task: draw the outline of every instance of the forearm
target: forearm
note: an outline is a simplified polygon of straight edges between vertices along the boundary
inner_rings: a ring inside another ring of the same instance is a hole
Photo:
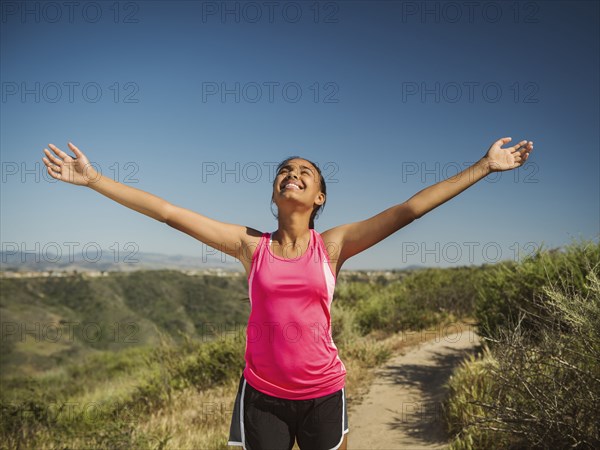
[[[486,176],[491,172],[487,159],[483,158],[481,160],[454,176],[421,190],[407,201],[416,218],[418,218],[454,197]]]
[[[122,184],[102,175],[97,175],[88,183],[88,187],[113,200],[125,206],[155,219],[161,222],[166,222],[169,202],[161,198],[147,192]]]

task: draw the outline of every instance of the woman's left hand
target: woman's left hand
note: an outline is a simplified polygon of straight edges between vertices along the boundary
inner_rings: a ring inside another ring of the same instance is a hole
[[[486,160],[491,172],[504,171],[513,169],[519,167],[524,164],[533,148],[533,142],[531,141],[524,140],[511,147],[505,148],[500,147],[513,139],[509,137],[505,137],[498,140],[491,146],[484,158]]]

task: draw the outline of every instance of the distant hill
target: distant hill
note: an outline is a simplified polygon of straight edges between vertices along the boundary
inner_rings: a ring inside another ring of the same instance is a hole
[[[103,249],[97,252],[93,247],[89,252],[89,257],[84,258],[81,250],[72,254],[59,255],[48,252],[48,254],[0,251],[0,271],[25,272],[72,271],[82,272],[91,271],[119,271],[124,272],[140,270],[158,270],[203,271],[215,269],[219,271],[245,273],[240,262],[229,256],[225,257],[220,253],[216,255],[207,255],[195,257],[180,255],[169,255],[145,252],[139,252],[130,256],[123,250],[116,259],[113,250]],[[410,265],[405,267],[387,270],[377,269],[364,269],[356,272],[385,272],[411,271],[426,268],[426,266]],[[350,269],[345,272],[355,272]]]
[[[0,368],[3,376],[32,374],[53,368],[65,361],[72,361],[91,352],[107,350],[118,350],[129,347],[156,343],[160,332],[178,339],[180,332],[207,340],[218,336],[222,333],[243,332],[248,319],[250,304],[240,300],[248,295],[246,277],[234,276],[228,277],[204,275],[190,276],[178,271],[139,271],[132,272],[111,272],[101,277],[92,277],[82,274],[59,277],[5,278],[1,280],[0,314],[2,335],[0,339]]]
[[[46,271],[51,270],[70,271],[74,270],[81,271],[124,271],[147,270],[194,270],[210,268],[219,268],[225,271],[243,271],[241,264],[229,255],[224,263],[220,255],[209,255],[194,257],[178,255],[167,255],[156,253],[148,253],[140,252],[130,255],[125,251],[121,251],[117,258],[113,251],[109,249],[97,250],[93,248],[89,250],[89,256],[85,258],[82,251],[75,251],[72,256],[66,253],[59,255],[55,253],[40,254],[0,251],[0,269],[4,271]]]
[[[20,272],[39,271],[119,271],[123,272],[141,270],[188,270],[192,271],[218,269],[219,271],[244,273],[241,263],[228,255],[225,259],[222,254],[212,255],[200,255],[196,257],[180,255],[169,255],[157,253],[138,252],[130,256],[124,250],[115,258],[114,252],[109,249],[102,249],[100,252],[93,248],[89,249],[89,257],[84,258],[81,250],[73,252],[73,255],[66,254],[60,255],[49,252],[45,254],[35,253],[0,251],[0,270]],[[390,269],[391,272],[418,270],[427,266],[411,265],[398,269]],[[387,270],[377,269],[370,270],[366,269],[360,271],[385,272]]]

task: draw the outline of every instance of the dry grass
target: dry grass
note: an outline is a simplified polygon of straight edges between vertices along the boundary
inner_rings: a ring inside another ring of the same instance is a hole
[[[227,440],[234,402],[239,379],[234,379],[224,385],[200,392],[192,388],[188,388],[180,392],[165,406],[155,411],[139,425],[138,431],[147,435],[155,436],[157,444],[162,441],[165,449],[204,449],[217,450],[228,449]]]
[[[156,448],[177,450],[190,449],[224,450],[234,448],[227,446],[227,440],[233,407],[239,378],[235,378],[224,385],[200,392],[192,388],[188,388],[178,393],[165,405],[143,419],[136,428],[136,432],[153,437]],[[340,350],[340,355],[347,369],[346,387],[347,397],[347,404],[349,415],[361,404],[373,381],[375,369],[383,364],[391,357],[399,353],[404,353],[414,346],[432,338],[432,331],[423,330],[418,332],[395,333],[391,335],[385,335],[381,333],[373,333],[353,343],[352,348],[347,350],[348,356]],[[376,365],[369,361],[365,361],[364,355],[379,355],[379,360]],[[363,355],[363,358],[349,356],[353,353]],[[300,450],[296,442],[293,449]]]

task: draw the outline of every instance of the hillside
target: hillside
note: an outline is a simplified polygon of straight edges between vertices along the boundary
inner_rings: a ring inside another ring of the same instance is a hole
[[[4,448],[225,449],[235,391],[244,366],[245,332],[249,310],[246,278],[163,270],[154,272],[53,274],[9,279],[0,274],[2,329],[1,349],[0,436]],[[347,399],[350,410],[364,398],[369,408],[369,388],[373,383],[373,370],[413,343],[455,332],[467,319],[481,337],[494,343],[481,359],[465,360],[448,380],[449,388],[435,400],[443,403],[436,430],[450,440],[453,449],[476,448],[514,448],[530,448],[533,441],[565,448],[577,440],[586,444],[573,448],[598,448],[598,388],[598,342],[600,245],[585,242],[557,251],[541,251],[523,260],[476,267],[428,268],[411,271],[340,272],[332,307],[332,337],[347,368]],[[424,372],[411,361],[403,365],[394,393],[371,392],[389,399],[407,392],[409,404],[419,403],[407,389],[421,385],[424,399],[436,394],[451,368],[444,363],[435,384],[421,384],[431,378],[409,377]],[[354,428],[359,434],[380,435],[387,449],[398,424],[381,416],[368,431]],[[538,396],[520,389],[526,384],[550,395]],[[494,429],[474,426],[482,421],[493,423]],[[560,398],[559,409],[546,404],[554,398]],[[493,406],[494,411],[474,405],[474,401]],[[363,445],[352,434],[349,446]],[[399,365],[392,359],[390,368],[397,371]],[[417,420],[416,428],[427,424]]]
[[[158,271],[111,272],[102,277],[92,277],[82,274],[60,277],[45,277],[1,280],[0,310],[2,325],[2,338],[0,342],[0,368],[3,376],[30,375],[50,369],[63,362],[72,362],[82,356],[104,350],[117,350],[157,343],[159,331],[177,339],[181,331],[192,337],[209,339],[221,330],[238,330],[248,321],[249,303],[240,300],[247,296],[247,283],[244,277],[188,276],[178,271],[162,270]]]

